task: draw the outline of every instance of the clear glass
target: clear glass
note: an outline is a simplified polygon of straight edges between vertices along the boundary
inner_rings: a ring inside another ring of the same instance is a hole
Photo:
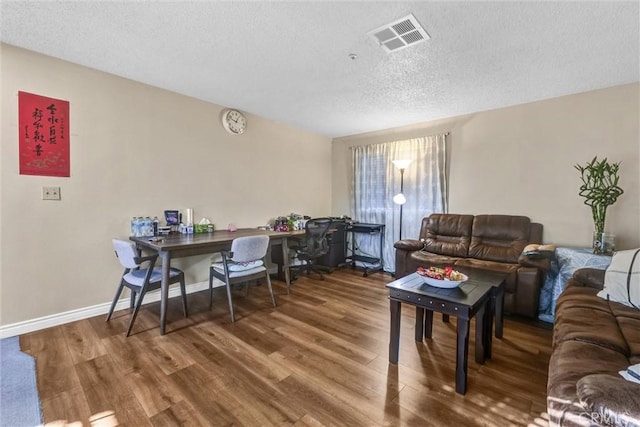
[[[594,232],[593,237],[593,250],[594,254],[612,255],[615,250],[615,233],[604,232],[602,233]]]

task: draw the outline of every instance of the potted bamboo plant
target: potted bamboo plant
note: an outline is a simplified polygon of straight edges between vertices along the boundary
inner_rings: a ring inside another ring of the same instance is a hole
[[[602,160],[598,160],[597,156],[583,166],[578,164],[574,166],[580,173],[582,183],[578,194],[585,198],[584,203],[590,207],[592,212],[594,223],[593,248],[594,253],[609,254],[613,252],[614,248],[613,235],[605,232],[605,228],[606,212],[608,207],[615,203],[618,197],[623,194],[623,190],[618,186],[619,176],[618,174],[620,163],[609,163],[606,157]]]

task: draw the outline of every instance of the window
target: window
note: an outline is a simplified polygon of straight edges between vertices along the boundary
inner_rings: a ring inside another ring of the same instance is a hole
[[[400,236],[400,206],[393,203],[393,196],[400,191],[401,180],[400,171],[393,165],[392,160],[411,159],[411,164],[404,170],[404,185],[403,192],[407,201],[402,207],[402,238],[418,239],[422,218],[433,213],[447,212],[446,133],[422,138],[363,146],[353,147],[352,154],[353,170],[352,193],[352,216],[355,221],[385,224],[386,228],[383,251],[385,271],[395,271],[395,254],[393,246]],[[376,236],[356,236],[356,246],[361,253],[377,257],[379,240]]]

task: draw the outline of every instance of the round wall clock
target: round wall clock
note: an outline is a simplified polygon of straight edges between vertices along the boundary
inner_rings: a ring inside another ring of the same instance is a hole
[[[245,116],[239,111],[232,109],[228,109],[223,113],[222,118],[222,125],[226,131],[232,134],[238,135],[244,133],[247,124]]]

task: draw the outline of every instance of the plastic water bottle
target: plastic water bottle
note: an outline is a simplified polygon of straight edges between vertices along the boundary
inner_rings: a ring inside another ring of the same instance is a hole
[[[143,232],[142,228],[143,224],[143,218],[141,217],[137,217],[135,224],[135,236],[137,237],[141,237],[143,236]]]
[[[153,221],[153,236],[157,236],[158,234],[159,220],[157,216],[154,216]]]
[[[153,222],[151,218],[147,216],[147,217],[144,218],[143,223],[143,236],[146,237],[152,237],[153,235]]]

